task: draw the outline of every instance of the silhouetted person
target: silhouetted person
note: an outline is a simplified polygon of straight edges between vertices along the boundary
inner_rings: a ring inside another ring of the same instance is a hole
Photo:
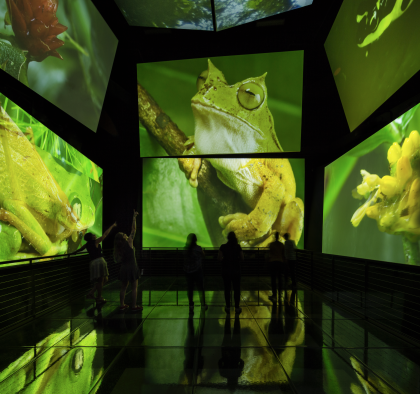
[[[285,245],[285,254],[286,260],[288,264],[288,268],[289,274],[292,280],[292,283],[293,287],[297,287],[296,280],[296,264],[297,266],[296,251],[297,247],[296,246],[295,241],[290,239],[290,235],[291,234],[288,233],[284,234],[285,242],[284,247]]]
[[[241,375],[244,368],[244,362],[241,358],[241,348],[240,325],[240,320],[238,315],[236,315],[234,324],[233,335],[231,338],[231,322],[230,316],[226,316],[224,330],[224,335],[221,348],[221,352],[222,356],[218,363],[220,375],[226,378],[229,388],[233,388],[238,384],[238,380]]]
[[[240,299],[241,264],[244,259],[243,251],[238,243],[238,241],[234,232],[230,232],[228,235],[228,242],[220,247],[218,256],[218,260],[222,262],[222,276],[224,284],[224,292],[226,305],[225,310],[228,314],[230,311],[230,292],[232,285],[234,291],[235,313],[239,314],[243,310],[239,307]]]
[[[128,308],[124,301],[129,281],[131,283],[132,299],[131,312],[138,312],[144,309],[142,307],[137,305],[137,293],[138,281],[140,277],[140,271],[137,264],[135,254],[135,249],[133,245],[133,241],[136,231],[136,217],[139,213],[134,210],[131,235],[129,236],[121,232],[117,233],[114,240],[114,261],[121,264],[118,278],[121,282],[120,299],[120,310],[123,311]]]
[[[199,293],[202,309],[203,307],[206,311],[208,307],[205,303],[204,282],[202,264],[202,260],[204,256],[204,251],[197,243],[197,238],[195,234],[192,233],[188,235],[186,245],[184,249],[184,266],[183,268],[186,276],[187,284],[187,291],[189,303],[190,313],[194,313],[193,291],[195,282]]]
[[[116,222],[107,229],[100,238],[91,233],[85,233],[84,238],[86,244],[82,247],[74,252],[73,255],[86,249],[88,251],[90,258],[90,280],[95,284],[87,296],[88,299],[95,299],[94,293],[97,291],[97,295],[96,299],[97,303],[105,303],[106,301],[102,296],[102,289],[105,283],[107,282],[109,274],[106,261],[103,257],[101,247],[101,243],[108,235],[113,228],[117,226]]]
[[[272,291],[272,296],[268,297],[274,302],[278,301],[277,300],[277,288],[279,292],[279,300],[280,298],[281,291],[287,286],[283,286],[283,275],[285,280],[285,285],[287,284],[287,268],[285,260],[285,248],[283,244],[279,240],[279,234],[277,231],[275,234],[275,241],[269,244],[269,258],[271,279]],[[277,279],[278,281],[278,288],[277,285]]]

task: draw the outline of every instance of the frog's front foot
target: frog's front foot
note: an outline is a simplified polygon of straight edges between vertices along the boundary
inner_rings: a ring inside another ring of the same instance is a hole
[[[190,185],[195,188],[199,187],[198,186],[198,173],[201,166],[201,158],[191,158],[183,157],[178,159],[178,163],[181,170],[185,173],[186,177],[189,181]],[[195,155],[196,153],[194,143],[194,136],[190,136],[184,144],[187,148],[183,154],[186,155]]]
[[[189,136],[187,140],[184,143],[185,149],[183,153],[183,155],[193,155],[196,153],[195,148],[195,140],[194,135],[190,136]]]
[[[230,232],[234,232],[239,242],[248,242],[248,243],[252,240],[257,239],[264,236],[268,232],[264,229],[260,230],[253,224],[252,220],[249,215],[241,213],[237,213],[219,217],[219,223],[223,230],[222,234],[226,237]]]

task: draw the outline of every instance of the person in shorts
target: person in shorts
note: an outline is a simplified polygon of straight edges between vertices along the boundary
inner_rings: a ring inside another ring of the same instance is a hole
[[[106,262],[102,254],[101,243],[109,234],[113,228],[117,226],[116,222],[106,230],[101,237],[97,238],[97,236],[91,233],[86,233],[84,237],[86,244],[81,248],[77,250],[74,254],[82,251],[86,249],[88,251],[90,258],[90,280],[95,284],[87,295],[87,299],[95,299],[99,303],[105,303],[106,301],[102,296],[102,289],[105,283],[107,282],[109,274]],[[95,298],[95,292],[97,292],[97,296]]]

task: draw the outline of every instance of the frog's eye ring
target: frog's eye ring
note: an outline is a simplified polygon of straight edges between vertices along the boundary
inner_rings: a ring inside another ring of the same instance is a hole
[[[263,102],[265,97],[263,88],[259,85],[254,82],[247,82],[240,86],[237,95],[239,103],[246,109],[251,110],[258,108]]]
[[[197,78],[196,84],[197,90],[198,91],[200,91],[204,84],[207,78],[209,73],[208,70],[204,70]]]

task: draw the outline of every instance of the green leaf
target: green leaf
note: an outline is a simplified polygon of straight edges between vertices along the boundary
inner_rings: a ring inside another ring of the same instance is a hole
[[[345,182],[352,171],[356,164],[358,159],[354,156],[344,155],[331,164],[325,168],[324,189],[324,201],[323,218],[324,222],[328,215],[338,196]],[[362,180],[362,177],[359,179]]]
[[[1,68],[5,71],[10,75],[19,80],[21,75],[23,66],[26,60],[24,53],[20,50],[7,43],[0,41],[0,62]]]
[[[390,145],[395,142],[400,142],[402,137],[397,128],[395,127],[394,122],[392,122],[364,141],[351,150],[348,154],[349,156],[358,157],[363,156],[377,148],[380,144],[387,143]]]
[[[416,111],[419,109],[420,105],[420,104],[418,105],[417,105],[408,111],[406,112],[399,118],[401,123],[401,127],[404,132],[405,130],[405,137],[408,137],[412,130],[407,128],[413,117]]]

